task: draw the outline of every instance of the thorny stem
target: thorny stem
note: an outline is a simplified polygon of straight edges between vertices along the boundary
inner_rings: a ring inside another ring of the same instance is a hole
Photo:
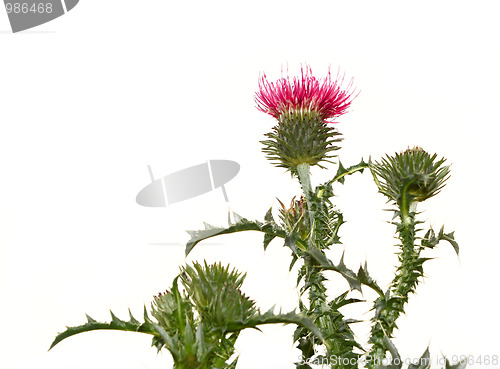
[[[369,342],[373,344],[371,351],[368,356],[368,368],[375,368],[380,365],[385,358],[388,348],[386,344],[386,338],[391,338],[394,330],[397,326],[396,321],[404,310],[404,304],[408,302],[409,294],[414,291],[418,282],[418,277],[422,276],[421,262],[419,262],[420,250],[415,250],[415,217],[416,203],[410,201],[406,195],[406,191],[403,191],[403,195],[399,204],[401,224],[397,224],[398,228],[399,238],[401,242],[401,252],[399,256],[400,265],[392,282],[389,288],[389,297],[379,297],[375,303],[375,310],[376,312]]]
[[[325,279],[317,266],[315,261],[308,257],[303,257],[305,272],[304,276],[306,285],[309,289],[309,308],[303,311],[308,314],[323,332],[333,332],[336,330],[330,316],[321,313],[329,310],[326,293],[327,290],[324,284]],[[316,223],[315,219],[316,213],[314,207],[312,196],[314,196],[310,178],[310,165],[306,163],[300,164],[296,167],[298,178],[303,190],[306,199],[310,233],[308,239],[308,247],[322,250],[321,239],[316,237]],[[340,349],[336,341],[327,338],[326,342],[327,350],[331,352],[338,353]]]
[[[309,285],[309,313],[316,311],[322,311],[326,302],[326,288],[323,283],[323,278],[320,272],[316,270],[312,264],[310,259],[306,257],[307,258],[303,258],[306,272],[304,277],[306,285]],[[306,199],[310,233],[308,239],[308,244],[309,248],[315,247],[314,242],[315,237],[314,234],[314,213],[311,196],[312,196],[312,188],[310,176],[310,165],[306,163],[297,165],[296,167],[298,178],[303,190]],[[316,322],[319,325],[320,329],[326,329],[328,323],[324,316],[319,318]]]

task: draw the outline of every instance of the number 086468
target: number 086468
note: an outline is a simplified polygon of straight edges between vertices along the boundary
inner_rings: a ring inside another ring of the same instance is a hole
[[[6,3],[5,5],[7,13],[21,14],[38,13],[52,13],[53,8],[52,7],[52,3],[43,3],[43,2],[31,4],[15,2],[11,3]]]

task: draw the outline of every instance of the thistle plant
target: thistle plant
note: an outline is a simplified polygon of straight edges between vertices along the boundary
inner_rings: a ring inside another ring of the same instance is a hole
[[[174,279],[172,287],[168,290],[155,296],[151,305],[151,314],[144,307],[144,323],[140,322],[130,314],[130,319],[126,321],[119,319],[111,312],[111,322],[101,324],[87,315],[87,323],[74,327],[68,327],[64,332],[59,333],[50,347],[50,349],[68,337],[81,333],[96,330],[114,330],[138,332],[152,335],[152,345],[159,351],[164,348],[170,352],[174,362],[174,369],[194,369],[235,368],[237,363],[235,355],[235,344],[240,332],[247,328],[256,328],[261,325],[277,323],[302,325],[322,339],[321,333],[312,323],[310,319],[292,312],[285,314],[274,314],[273,309],[261,314],[254,301],[242,293],[241,288],[245,275],[228,266],[224,267],[220,263],[208,265],[205,261],[204,265],[196,263],[181,268],[180,274]],[[179,292],[179,280],[185,288],[184,292]]]
[[[235,214],[227,227],[206,226],[205,230],[189,231],[191,237],[186,247],[186,254],[190,253],[197,244],[208,238],[224,234],[253,230],[264,233],[264,250],[275,239],[282,239],[284,245],[291,250],[290,270],[298,264],[297,287],[300,291],[298,305],[300,312],[311,319],[321,332],[324,342],[303,326],[298,326],[293,338],[302,354],[295,367],[302,369],[310,368],[314,364],[326,365],[332,368],[358,368],[361,362],[368,368],[401,368],[400,355],[391,340],[397,327],[396,322],[423,275],[423,264],[428,258],[421,255],[425,249],[433,249],[442,239],[450,242],[458,253],[458,248],[453,233],[445,233],[443,229],[437,234],[430,228],[422,238],[416,226],[423,222],[416,220],[416,204],[436,195],[443,187],[449,176],[449,166],[444,165],[445,160],[429,154],[420,148],[410,149],[394,156],[388,156],[377,162],[363,160],[346,168],[338,159],[335,174],[332,179],[313,188],[310,173],[310,166],[324,167],[325,163],[333,164],[342,136],[332,125],[333,120],[346,113],[354,99],[351,82],[344,90],[342,81],[332,80],[330,73],[322,80],[315,78],[309,66],[301,69],[300,77],[285,77],[271,83],[264,74],[260,79],[256,97],[257,109],[272,116],[277,122],[262,142],[265,155],[275,166],[287,169],[300,184],[303,193],[286,207],[280,200],[279,219],[274,220],[272,208],[265,215],[263,221],[250,220]],[[332,203],[334,184],[344,184],[347,176],[369,170],[379,191],[394,205],[395,221],[399,241],[398,264],[393,281],[385,291],[369,274],[366,262],[355,271],[344,264],[344,255],[339,248],[340,243],[339,230],[344,221],[343,213]],[[354,335],[350,326],[360,320],[346,318],[339,309],[360,302],[349,293],[354,290],[362,291],[362,286],[376,292],[369,340],[365,343]],[[339,273],[349,283],[349,290],[329,299],[325,283],[329,272]],[[409,369],[426,368],[429,363],[427,349],[418,364],[411,364]],[[447,362],[447,368],[463,368],[462,363],[452,365]],[[337,255],[335,263],[327,256],[332,253]]]
[[[245,275],[220,264],[197,264],[182,267],[170,290],[155,297],[151,307],[151,317],[144,310],[144,322],[140,323],[131,314],[129,321],[120,320],[112,313],[111,323],[99,323],[89,317],[86,324],[68,329],[57,336],[51,348],[67,337],[83,332],[99,329],[113,329],[146,333],[153,336],[153,345],[159,350],[165,348],[172,354],[175,369],[235,368],[237,363],[235,343],[241,330],[271,323],[297,324],[293,339],[302,356],[295,366],[300,369],[310,369],[316,364],[338,369],[352,369],[362,367],[384,369],[401,369],[403,364],[392,340],[397,332],[397,322],[424,274],[425,252],[437,246],[440,241],[449,241],[458,255],[458,246],[453,233],[445,233],[443,228],[436,234],[432,228],[422,231],[423,221],[418,220],[417,204],[439,194],[451,174],[446,160],[417,147],[374,161],[363,161],[346,168],[336,156],[342,136],[333,125],[334,121],[347,112],[354,99],[351,82],[343,89],[341,80],[333,80],[329,72],[323,80],[314,77],[309,67],[302,67],[300,77],[283,77],[274,83],[262,75],[255,98],[257,109],[273,117],[276,123],[262,140],[263,152],[272,164],[289,172],[302,188],[302,193],[294,197],[288,206],[279,200],[278,219],[274,217],[272,207],[261,220],[249,220],[233,212],[227,226],[217,227],[206,224],[205,229],[188,232],[192,238],[186,243],[186,256],[203,240],[221,235],[245,231],[262,232],[264,251],[273,240],[281,240],[291,253],[289,270],[297,269],[298,313],[275,314],[272,309],[262,314],[254,301],[242,293],[241,288]],[[396,227],[398,263],[391,283],[383,289],[369,273],[366,261],[355,270],[345,265],[343,248],[349,253],[349,245],[341,246],[339,231],[345,217],[333,202],[335,185],[343,184],[351,174],[364,172],[372,173],[375,187],[388,199],[394,213],[392,224]],[[363,321],[344,316],[344,308],[362,301],[352,296],[352,290],[361,292],[366,288],[373,290],[377,297],[373,302],[369,339],[365,342],[355,335],[351,325]],[[327,164],[336,165],[335,173],[329,181],[313,187],[310,170],[313,165],[325,169]],[[350,287],[332,298],[325,283],[332,272],[341,275]],[[419,361],[409,365],[407,369],[424,369],[430,367],[430,354],[426,349]],[[446,360],[446,369],[464,369],[464,363],[451,364]],[[184,292],[180,293],[179,284],[184,285]]]

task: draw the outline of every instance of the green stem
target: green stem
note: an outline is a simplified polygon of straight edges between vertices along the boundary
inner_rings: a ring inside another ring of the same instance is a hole
[[[304,163],[297,165],[296,169],[298,174],[299,181],[302,186],[304,192],[307,196],[311,191],[312,193],[312,187],[310,177],[310,165],[307,163]]]
[[[311,199],[312,193],[312,187],[310,177],[310,167],[308,163],[303,163],[296,166],[300,185],[301,184],[306,200],[308,217],[309,219],[309,233],[308,243],[309,247],[314,247],[314,230],[315,226],[314,217],[314,211],[312,208],[312,203]]]
[[[409,181],[403,188],[399,206],[401,214],[401,219],[403,227],[407,230],[409,230],[410,222],[411,224],[410,213],[410,204],[412,203],[412,199],[411,197],[409,198],[407,190],[408,190],[409,186],[415,182],[415,180],[411,181]]]
[[[326,301],[326,288],[323,283],[324,279],[310,258],[307,257],[303,258],[305,271],[304,276],[306,286],[309,286],[309,308],[305,311],[314,321],[319,327],[323,331],[327,328],[328,322],[325,316],[317,317],[315,312],[321,311],[325,309]],[[314,219],[315,215],[313,208],[311,195],[313,195],[310,174],[310,165],[305,163],[296,166],[299,181],[303,190],[304,195],[306,199],[309,224],[308,248],[316,247],[314,234],[315,230],[315,223]]]
[[[408,302],[409,294],[414,291],[418,282],[418,278],[423,274],[422,267],[422,262],[419,257],[420,255],[420,250],[415,248],[415,229],[416,225],[415,218],[415,204],[406,195],[406,191],[403,191],[403,195],[399,204],[401,224],[397,224],[398,228],[399,238],[401,242],[401,252],[399,256],[400,265],[397,270],[396,274],[389,288],[389,297],[379,297],[375,303],[375,308],[376,314],[373,320],[374,324],[372,328],[371,335],[369,342],[373,344],[369,357],[368,368],[374,368],[381,364],[389,348],[387,347],[386,338],[391,338],[393,333],[397,326],[396,321],[404,310],[404,305]]]
[[[310,232],[308,244],[309,244],[309,247],[313,246],[314,234],[314,211],[312,208],[312,203],[311,199],[312,191],[312,187],[310,177],[310,165],[306,163],[298,164],[296,168],[298,175],[299,183],[301,184],[306,200],[307,206],[307,210],[309,221],[309,226]]]
[[[315,354],[319,354],[316,346],[324,344],[326,348],[325,358],[336,358],[330,364],[331,368],[340,369],[352,369],[357,367],[358,354],[354,353],[353,348],[357,345],[351,330],[343,316],[332,302],[328,302],[325,283],[326,279],[323,275],[323,268],[313,254],[321,253],[324,260],[328,260],[324,252],[328,247],[331,241],[330,233],[336,234],[338,228],[342,223],[341,219],[337,219],[334,229],[330,228],[337,213],[330,211],[328,198],[333,194],[323,197],[325,188],[330,189],[331,183],[327,183],[322,189],[314,190],[311,184],[309,164],[301,164],[296,167],[296,172],[304,193],[307,205],[307,214],[306,219],[308,227],[307,248],[315,253],[306,252],[300,255],[304,263],[301,271],[305,284],[301,293],[308,291],[309,307],[301,303],[301,312],[307,315],[321,331],[326,339],[322,343],[304,331],[299,338],[299,347],[305,357],[312,358]],[[344,174],[350,174],[362,170],[361,165],[359,169],[349,169]],[[308,365],[297,369],[311,369]],[[344,176],[338,175],[335,180]]]
[[[320,272],[315,269],[309,258],[304,258],[306,269],[306,281],[310,286],[310,291],[309,295],[310,303],[310,310],[313,311],[322,308],[326,301],[326,289],[322,283],[323,279]],[[313,195],[310,177],[310,165],[306,163],[297,165],[296,167],[298,175],[299,181],[301,185],[306,199],[310,233],[309,235],[308,242],[309,247],[316,247],[314,234],[315,232],[315,222],[314,220],[315,214],[313,209],[311,196]]]

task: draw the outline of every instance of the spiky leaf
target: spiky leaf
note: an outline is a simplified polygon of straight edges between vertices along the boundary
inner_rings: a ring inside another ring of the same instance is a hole
[[[60,342],[65,339],[80,333],[98,330],[114,330],[136,332],[150,334],[157,337],[161,337],[161,335],[152,323],[152,322],[148,320],[144,323],[139,322],[130,314],[130,321],[119,320],[111,311],[112,320],[108,323],[98,322],[87,315],[87,323],[74,327],[68,327],[65,331],[58,334],[48,350],[51,349]]]
[[[373,280],[368,273],[367,264],[365,261],[365,265],[360,267],[358,271],[357,277],[360,283],[365,285],[371,288],[375,291],[381,296],[385,295],[384,294],[382,290],[378,285],[375,280]]]
[[[391,354],[392,357],[390,363],[387,365],[382,365],[375,367],[378,369],[401,369],[403,363],[400,357],[400,355],[397,349],[390,339],[386,334],[383,339],[385,347],[388,349]]]
[[[466,367],[467,361],[463,360],[465,361],[458,362],[454,364],[451,364],[446,358],[446,362],[445,367],[447,369],[465,369]]]
[[[228,324],[228,332],[242,330],[248,328],[256,328],[260,325],[271,324],[295,324],[305,328],[317,337],[324,343],[326,343],[321,332],[311,319],[301,314],[298,314],[293,311],[284,314],[282,313],[274,314],[274,308],[270,308],[265,314],[256,314],[245,320],[230,322]]]
[[[334,178],[327,183],[331,184],[338,181],[342,184],[344,184],[345,180],[345,176],[353,174],[357,172],[363,173],[364,169],[365,169],[369,167],[369,163],[364,162],[363,158],[360,163],[352,166],[346,169],[339,160],[339,167],[336,174]]]
[[[235,213],[232,213],[236,221],[227,227],[216,227],[205,223],[205,230],[190,231],[186,231],[190,234],[191,238],[186,245],[186,256],[190,253],[193,248],[200,242],[209,238],[221,235],[245,231],[257,231],[265,233],[264,248],[276,237],[285,238],[286,235],[273,220],[264,222],[256,221],[252,221],[241,217]]]
[[[435,233],[432,228],[428,230],[421,242],[421,246],[429,248],[434,248],[442,240],[448,241],[453,247],[458,256],[459,254],[459,246],[454,237],[454,232],[444,233],[444,225],[440,230],[440,231],[437,237],[436,237]]]
[[[319,249],[312,249],[305,252],[314,258],[317,263],[317,267],[323,270],[332,270],[342,275],[349,284],[351,290],[357,290],[361,292],[361,285],[363,284],[377,292],[378,294],[383,296],[383,291],[373,279],[369,276],[366,265],[360,268],[357,274],[346,266],[344,262],[344,253],[342,256],[338,264],[336,265],[329,259]]]
[[[429,349],[427,348],[420,358],[417,363],[411,363],[408,368],[409,369],[429,369],[431,365],[431,361],[430,356]]]

